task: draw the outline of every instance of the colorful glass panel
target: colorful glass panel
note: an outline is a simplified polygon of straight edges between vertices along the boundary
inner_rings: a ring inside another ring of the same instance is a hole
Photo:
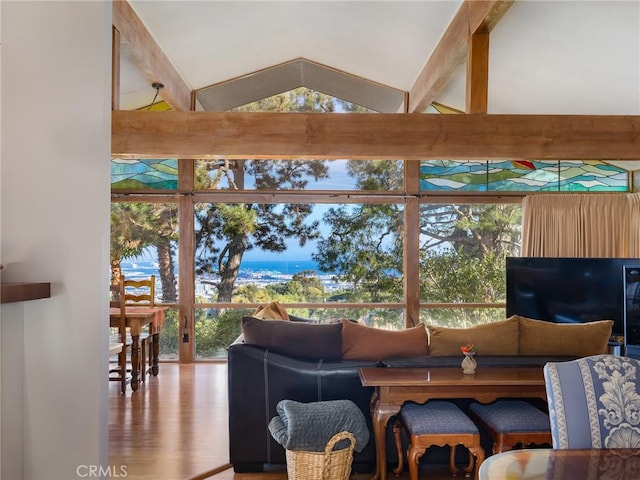
[[[515,161],[488,162],[490,172],[488,182],[488,191],[552,191],[558,189],[558,161],[543,161],[513,160]]]
[[[473,161],[425,160],[420,163],[420,187],[422,191],[562,191],[588,192],[593,191],[603,192],[628,191],[628,176],[626,170],[601,161],[537,161],[523,160],[501,161]]]
[[[487,177],[487,169],[486,162],[462,161],[435,160],[433,161],[422,161],[420,167],[420,190],[443,191],[482,191],[486,190]]]
[[[134,160],[116,159],[112,159],[111,164],[111,189],[128,190],[153,189],[160,190],[176,190],[178,186],[178,163],[177,159],[138,159]]]
[[[571,161],[561,161],[559,164],[559,190],[563,191],[584,192],[594,191],[597,192],[628,191],[628,172],[624,169],[599,161],[585,161],[581,162]]]

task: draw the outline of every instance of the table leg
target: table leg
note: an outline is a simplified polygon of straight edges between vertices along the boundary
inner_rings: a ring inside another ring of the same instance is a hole
[[[160,338],[159,332],[153,332],[153,342],[152,349],[153,347],[152,370],[152,375],[157,377],[159,370],[159,362]]]
[[[399,411],[399,407],[387,406],[381,406],[377,401],[373,407],[372,416],[375,443],[376,447],[376,472],[373,478],[380,480],[386,480],[387,476],[386,445],[385,438],[386,440],[386,429],[389,419]]]
[[[138,389],[139,383],[139,357],[140,351],[139,338],[139,334],[135,336],[132,332],[131,363],[131,371],[132,375],[131,382],[131,387],[134,392]]]

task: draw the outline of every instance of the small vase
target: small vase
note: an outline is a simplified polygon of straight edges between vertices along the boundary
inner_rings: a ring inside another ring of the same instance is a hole
[[[463,371],[463,373],[468,374],[474,374],[477,366],[477,362],[476,362],[474,357],[475,353],[473,351],[468,353],[464,353],[464,358],[461,364]]]

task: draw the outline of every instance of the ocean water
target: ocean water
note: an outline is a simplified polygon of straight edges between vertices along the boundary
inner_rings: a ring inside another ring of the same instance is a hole
[[[292,275],[303,271],[312,270],[320,273],[316,262],[312,260],[293,260],[287,261],[273,260],[253,261],[243,261],[241,265],[241,270],[255,272],[263,272],[267,271],[282,274],[288,274]]]
[[[317,272],[318,276],[324,276],[331,275],[333,273],[319,272],[317,263],[312,260],[243,260],[239,276],[240,279],[253,277],[257,275],[263,278],[267,275],[272,275],[275,281],[280,281],[285,277],[290,277],[299,272],[311,270]],[[147,260],[133,261],[126,260],[121,262],[121,267],[126,277],[134,278],[141,278],[148,277],[153,274],[159,277],[157,262]]]
[[[247,260],[242,262],[241,268],[236,282],[236,286],[248,285],[252,284],[262,287],[272,284],[290,281],[294,274],[304,271],[314,270],[323,285],[326,292],[333,292],[344,289],[346,284],[334,281],[332,273],[319,272],[316,262],[309,260]],[[158,292],[160,285],[160,278],[157,262],[148,260],[132,261],[121,261],[122,271],[126,278],[135,279],[147,278],[151,275],[156,275],[156,288]],[[205,275],[195,277],[195,291],[197,297],[214,298],[216,290],[215,285],[220,278],[214,275]]]

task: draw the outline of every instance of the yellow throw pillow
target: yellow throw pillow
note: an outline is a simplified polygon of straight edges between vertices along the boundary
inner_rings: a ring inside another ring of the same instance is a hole
[[[451,328],[429,325],[427,327],[429,335],[429,351],[431,356],[443,356],[462,355],[461,346],[471,343],[476,347],[477,355],[482,356],[505,356],[518,354],[518,340],[519,330],[518,319],[515,315],[505,320],[476,326],[468,328]]]
[[[289,320],[289,316],[283,306],[277,301],[274,301],[266,305],[259,307],[251,316],[255,318],[267,320]]]
[[[342,320],[342,358],[352,360],[364,360],[379,361],[387,359],[412,357],[421,356],[426,357],[428,353],[428,341],[426,331],[422,324],[415,327],[399,330],[388,330],[361,325],[348,320]]]
[[[574,324],[568,324],[556,323],[540,320],[529,319],[525,317],[519,317],[520,332],[519,337],[519,355],[537,356],[544,355],[561,355],[581,357],[606,353],[614,322],[610,320],[606,320]]]

